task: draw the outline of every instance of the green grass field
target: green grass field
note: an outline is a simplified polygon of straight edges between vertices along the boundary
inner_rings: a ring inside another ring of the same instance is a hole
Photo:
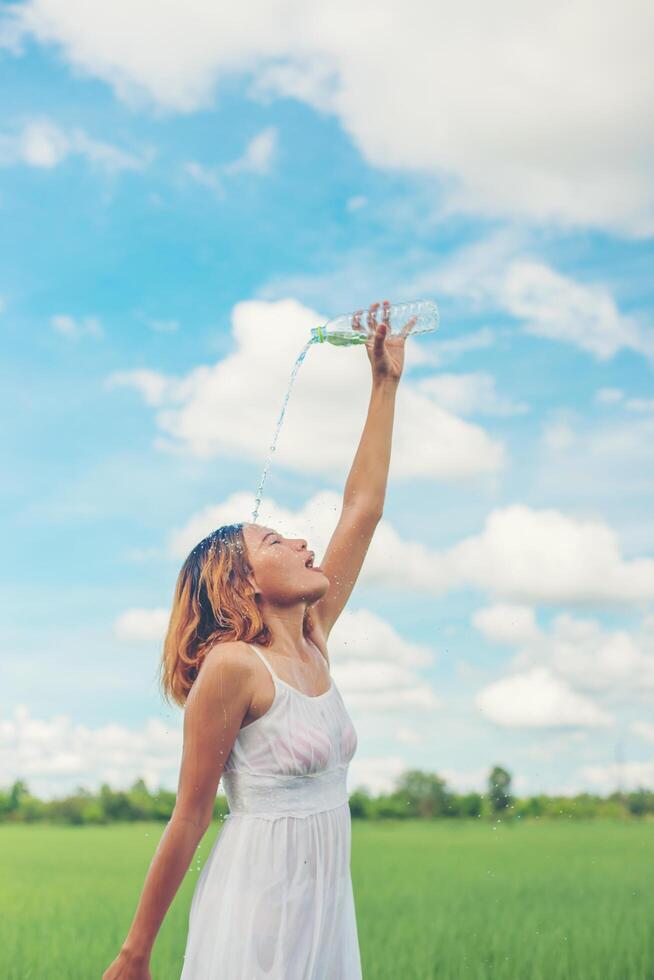
[[[515,826],[460,822],[370,824],[353,821],[352,869],[365,980],[482,980],[654,980],[654,822],[519,823]],[[0,976],[5,980],[97,980],[116,953],[128,927],[149,861],[164,826],[132,824],[85,828],[13,825],[0,827]],[[179,980],[185,939],[188,908],[199,869],[218,831],[211,827],[160,932],[152,962],[153,980]]]

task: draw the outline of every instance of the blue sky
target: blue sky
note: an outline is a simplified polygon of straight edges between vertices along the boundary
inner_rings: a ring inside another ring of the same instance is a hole
[[[556,19],[564,7],[530,11],[536,31],[514,19],[486,23],[483,6],[468,1],[469,31],[439,5],[380,3],[368,23],[338,2],[309,25],[299,4],[252,6],[240,17],[197,0],[180,10],[132,4],[35,0],[6,6],[0,25],[3,112],[0,132],[0,289],[4,561],[0,783],[21,776],[45,795],[105,779],[122,786],[137,776],[175,786],[182,714],[161,703],[155,675],[168,608],[180,563],[196,541],[219,523],[248,519],[291,369],[312,325],[377,300],[435,299],[442,315],[439,332],[410,339],[400,391],[385,512],[356,589],[330,640],[334,673],[360,737],[348,784],[386,790],[407,766],[439,771],[455,788],[482,788],[491,764],[507,765],[519,792],[597,790],[654,784],[654,522],[651,505],[654,465],[652,238],[654,226],[650,125],[653,70],[638,41],[652,13],[636,2],[630,19],[611,6],[588,22],[584,3],[573,4],[563,27]],[[363,350],[312,348],[297,379],[265,491],[260,521],[306,538],[319,557],[328,540],[367,410],[370,369]]]

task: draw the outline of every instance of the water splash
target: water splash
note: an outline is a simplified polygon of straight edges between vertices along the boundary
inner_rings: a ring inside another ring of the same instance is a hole
[[[280,415],[275,430],[273,440],[271,444],[257,492],[254,510],[252,516],[252,523],[256,523],[259,509],[263,493],[263,488],[272,457],[275,450],[277,441],[284,417],[291,390],[297,373],[301,364],[305,358],[310,346],[318,341],[317,336],[313,336],[306,344],[299,355],[294,365]]]

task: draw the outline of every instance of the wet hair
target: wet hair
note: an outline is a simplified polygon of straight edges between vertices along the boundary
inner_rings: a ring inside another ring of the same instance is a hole
[[[242,523],[221,526],[199,542],[185,559],[176,582],[168,629],[164,641],[160,669],[160,685],[165,699],[183,707],[208,651],[217,643],[233,640],[242,640],[269,647],[273,639],[271,631],[264,622],[252,586],[247,577],[253,570],[248,559]],[[304,636],[309,636],[313,627],[308,606],[303,625]]]

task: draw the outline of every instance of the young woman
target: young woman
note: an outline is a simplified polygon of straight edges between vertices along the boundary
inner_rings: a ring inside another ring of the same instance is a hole
[[[403,369],[406,334],[413,320],[397,335],[388,336],[388,301],[384,301],[383,319],[377,323],[378,302],[368,308],[366,350],[372,369],[371,401],[362,436],[345,488],[342,513],[319,569],[304,540],[285,538],[270,527],[247,523],[222,526],[198,544],[185,561],[178,577],[162,661],[162,686],[167,696],[185,708],[183,750],[176,805],[149,868],[135,915],[119,955],[103,974],[103,980],[151,980],[149,961],[157,932],[209,824],[221,776],[230,812],[199,877],[191,906],[182,980],[360,980],[362,974],[350,869],[351,827],[346,782],[347,768],[357,746],[357,736],[341,695],[331,676],[327,640],[350,595],[383,510],[390,456],[396,390]]]

